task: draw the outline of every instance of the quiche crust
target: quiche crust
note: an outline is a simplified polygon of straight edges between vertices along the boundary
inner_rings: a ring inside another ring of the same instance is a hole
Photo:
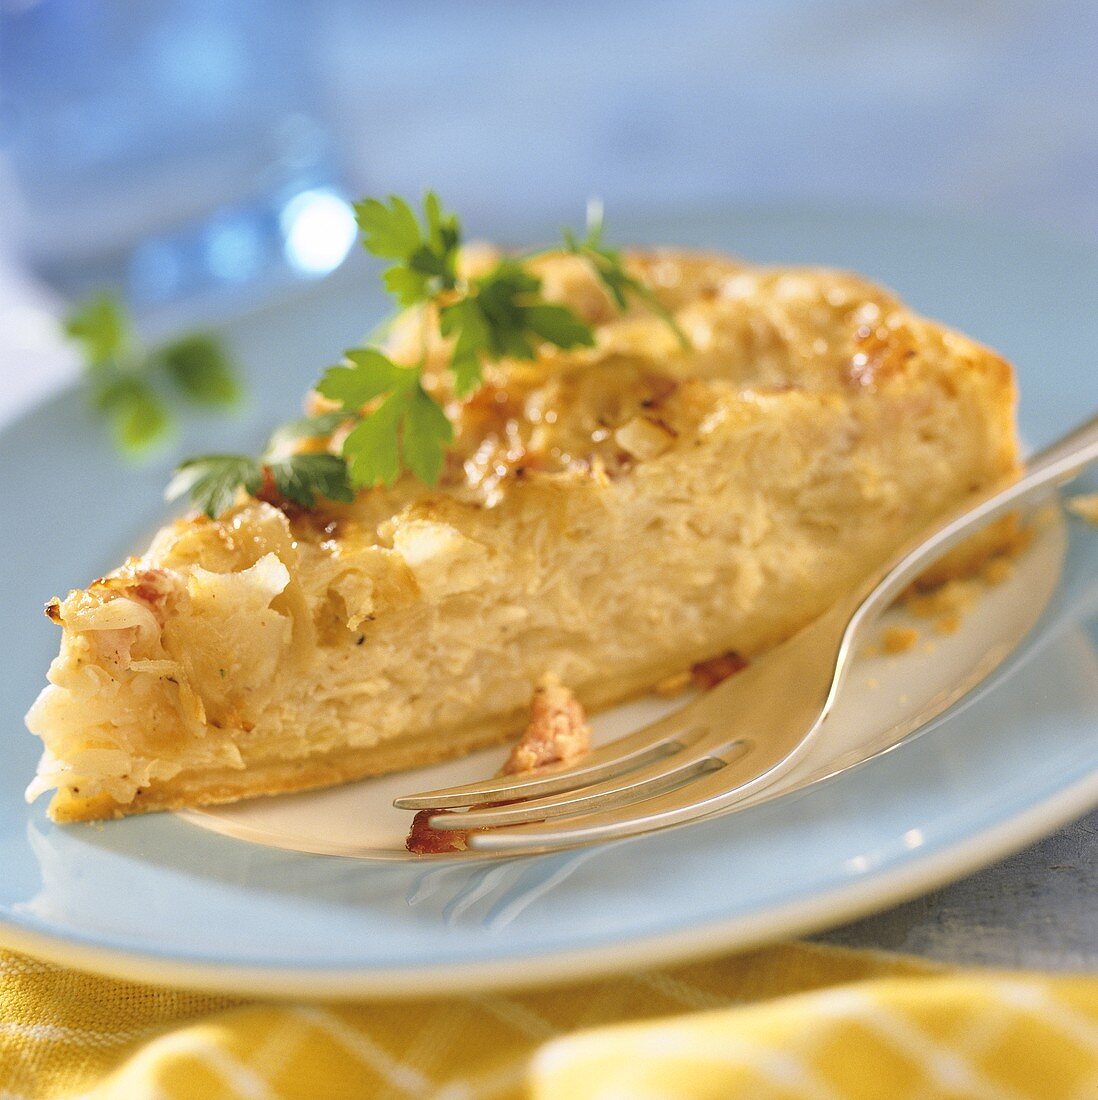
[[[62,628],[61,651],[26,722],[46,747],[28,798],[53,790],[49,814],[59,822],[101,818],[319,787],[436,761],[506,739],[521,730],[531,689],[546,673],[561,678],[589,711],[610,705],[728,650],[750,658],[799,630],[937,515],[1016,471],[1015,388],[1009,364],[969,338],[914,314],[889,293],[856,275],[824,269],[762,268],[706,254],[657,251],[631,255],[631,272],[651,287],[691,339],[684,350],[664,322],[642,307],[619,314],[580,260],[556,255],[535,262],[547,297],[567,303],[595,327],[596,347],[568,353],[545,347],[535,362],[508,362],[489,371],[485,387],[463,402],[446,390],[445,346],[431,347],[427,383],[448,405],[458,433],[442,482],[432,490],[407,480],[310,513],[244,497],[216,522],[193,514],[162,529],[146,553],[47,609]],[[938,564],[928,582],[963,573],[1004,543],[1010,524],[1000,524]],[[421,320],[407,315],[393,329],[391,354],[411,362]],[[492,261],[483,250],[466,257],[471,268]]]

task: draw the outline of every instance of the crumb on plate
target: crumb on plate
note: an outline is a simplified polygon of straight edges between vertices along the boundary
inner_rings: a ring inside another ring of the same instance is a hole
[[[881,651],[886,654],[893,655],[909,651],[915,647],[919,640],[920,634],[917,628],[901,626],[889,626],[882,631],[881,642]]]
[[[1067,500],[1066,505],[1069,511],[1090,523],[1098,525],[1098,493],[1075,495]]]
[[[1009,579],[1014,574],[1014,565],[1010,558],[1003,556],[998,556],[989,560],[984,567],[982,574],[984,581],[990,585],[998,585]]]

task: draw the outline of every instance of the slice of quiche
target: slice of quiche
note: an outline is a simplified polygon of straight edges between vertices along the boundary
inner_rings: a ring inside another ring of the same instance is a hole
[[[888,292],[854,275],[830,270],[763,268],[704,254],[655,252],[630,255],[629,270],[651,289],[689,337],[688,350],[661,319],[641,306],[620,314],[583,262],[556,254],[533,262],[547,298],[568,304],[595,329],[596,346],[571,352],[545,347],[536,359],[491,367],[486,385],[465,402],[447,396],[444,346],[432,348],[426,383],[449,400],[457,437],[440,484],[429,490],[409,478],[314,511],[243,496],[218,520],[192,515],[162,529],[146,553],[46,609],[63,630],[61,651],[26,722],[46,746],[29,798],[55,788],[49,814],[58,821],[101,818],[335,784],[462,754],[520,732],[532,687],[547,673],[560,678],[587,708],[605,707],[727,650],[749,659],[804,626],[933,517],[1016,469],[1015,388],[1008,363],[968,338],[912,313]],[[395,327],[389,348],[395,359],[409,361],[421,325],[409,316]],[[939,577],[956,571],[1005,537],[999,528],[938,568]]]

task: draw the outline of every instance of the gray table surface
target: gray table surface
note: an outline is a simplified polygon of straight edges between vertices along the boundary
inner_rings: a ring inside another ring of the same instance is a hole
[[[816,937],[820,943],[907,952],[951,964],[1074,971],[1098,969],[1098,814],[1097,810],[1035,845],[960,881],[899,906]]]

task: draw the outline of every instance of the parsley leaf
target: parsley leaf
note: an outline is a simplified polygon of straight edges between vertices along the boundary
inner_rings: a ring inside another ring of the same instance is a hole
[[[424,201],[424,209],[427,227],[429,247],[437,254],[445,258],[446,264],[455,264],[460,244],[461,236],[459,223],[455,214],[443,211],[438,195],[431,191],[427,191]]]
[[[379,483],[388,487],[395,483],[401,472],[399,445],[399,426],[403,418],[404,404],[403,394],[398,393],[390,396],[373,412],[362,419],[346,438],[343,449],[352,483],[359,486],[372,486]]]
[[[535,358],[535,342],[544,341],[565,349],[577,346],[593,346],[593,331],[565,306],[547,303],[540,299],[541,281],[514,260],[502,260],[488,273],[472,282],[469,295],[441,309],[440,330],[444,336],[456,337],[451,360],[457,395],[463,396],[477,388],[482,378],[482,362],[507,356],[527,360]]]
[[[225,406],[233,404],[240,399],[241,389],[227,354],[220,342],[212,335],[205,333],[194,333],[176,340],[160,348],[153,357],[155,363],[163,367],[174,384],[188,398],[200,404]]]
[[[398,196],[390,196],[388,203],[375,199],[366,199],[354,205],[357,224],[363,235],[366,249],[379,257],[406,260],[419,245],[421,238],[420,228],[414,213],[406,202]]]
[[[188,460],[179,466],[166,491],[166,499],[171,500],[189,494],[194,504],[210,518],[214,520],[234,503],[238,487],[243,486],[246,491],[253,496],[261,490],[263,482],[261,462],[250,456],[238,454],[214,454]]]
[[[542,281],[513,260],[503,260],[491,272],[474,282],[475,300],[487,323],[487,349],[492,358],[507,356],[533,360],[535,353],[531,338],[535,337],[565,349],[580,345],[591,346],[595,343],[592,330],[564,306],[548,304],[538,298]]]
[[[526,307],[523,317],[527,329],[538,336],[544,341],[564,349],[580,346],[593,346],[595,342],[592,329],[567,307],[556,304],[545,303]]]
[[[167,436],[171,426],[171,416],[163,401],[145,376],[135,372],[121,369],[111,361],[88,366],[92,407],[105,417],[117,450],[129,456],[135,457],[147,451]]]
[[[317,393],[339,403],[346,409],[356,414],[364,405],[389,391],[400,388],[416,377],[414,371],[396,364],[381,352],[372,348],[358,348],[346,352],[345,357],[351,365],[330,367],[316,386]]]
[[[169,434],[173,421],[173,410],[165,392],[165,382],[193,402],[209,405],[228,405],[240,396],[240,387],[229,358],[214,336],[207,334],[188,334],[150,352],[138,342],[131,322],[120,301],[102,292],[75,306],[64,321],[64,330],[81,347],[93,408],[107,419],[118,451],[132,455],[142,454]]]
[[[443,466],[444,446],[452,440],[453,429],[443,410],[422,387],[420,369],[398,366],[374,348],[349,350],[347,357],[350,365],[329,368],[317,386],[318,392],[332,400],[339,401],[348,412],[359,414],[365,405],[383,398],[371,411],[366,412],[344,441],[343,452],[352,485],[356,486],[393,485],[405,467],[423,481],[432,484],[437,481]]]
[[[171,416],[163,402],[148,384],[136,378],[122,378],[100,391],[96,402],[107,415],[116,444],[120,450],[133,455],[142,453],[163,439],[170,430]]]
[[[451,356],[451,366],[454,376],[455,393],[459,396],[464,396],[476,390],[482,381],[482,356],[489,354],[490,342],[489,325],[477,301],[472,298],[463,298],[443,308],[440,315],[440,330],[443,336],[456,337]]]
[[[99,365],[121,358],[129,338],[129,323],[119,302],[108,294],[100,293],[91,297],[72,310],[63,322],[64,332],[82,346],[88,364],[92,366]]]
[[[405,464],[415,477],[429,485],[437,483],[443,469],[446,446],[453,440],[453,428],[443,409],[419,384],[410,393],[404,415],[402,443]]]
[[[540,280],[528,272],[516,261],[503,260],[488,274],[474,281],[475,301],[486,322],[487,332],[487,350],[492,359],[507,356],[523,359],[534,359],[534,352],[526,334],[523,299],[530,300],[540,289]]]
[[[405,200],[391,195],[386,202],[376,199],[367,199],[355,204],[356,221],[363,235],[364,247],[376,256],[399,261],[385,270],[382,277],[385,287],[405,307],[428,300],[438,291],[453,289],[457,284],[456,265],[460,239],[460,229],[455,215],[443,211],[437,195],[428,191],[424,199],[423,225]]]
[[[305,452],[270,460],[265,467],[271,477],[280,496],[306,508],[313,508],[318,496],[337,501],[348,502],[354,501],[355,494],[349,482],[347,464],[339,456],[324,452],[312,453]]]
[[[404,266],[393,266],[384,271],[382,277],[383,283],[387,291],[394,296],[402,307],[409,307],[430,298],[430,280],[428,276]]]

